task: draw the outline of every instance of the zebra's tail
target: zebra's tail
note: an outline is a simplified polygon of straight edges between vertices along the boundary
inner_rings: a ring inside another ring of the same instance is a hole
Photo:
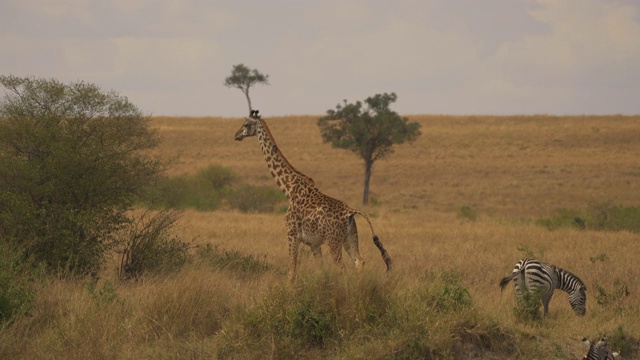
[[[516,277],[520,275],[522,270],[521,270],[517,272],[511,272],[513,273],[503,278],[500,282],[501,291],[503,291],[505,286],[512,280]]]
[[[378,237],[375,233],[372,225],[367,215],[362,212],[358,210],[354,210],[354,214],[358,214],[365,218],[369,225],[373,236],[373,241],[375,245],[379,250],[387,268],[387,272],[391,271],[392,267],[392,261],[386,250],[384,248],[381,242]]]

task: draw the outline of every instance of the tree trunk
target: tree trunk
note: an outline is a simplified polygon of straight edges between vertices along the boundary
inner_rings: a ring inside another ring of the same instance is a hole
[[[249,110],[249,114],[251,114],[252,108],[251,101],[249,95],[249,90],[247,89],[244,93],[248,103]]]
[[[373,164],[373,160],[365,160],[365,167],[364,184],[363,205],[367,205],[368,204],[369,196],[369,188],[371,173],[372,168]]]

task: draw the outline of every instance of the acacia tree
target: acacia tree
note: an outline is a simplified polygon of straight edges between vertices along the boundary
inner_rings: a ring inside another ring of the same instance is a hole
[[[155,147],[159,140],[157,132],[149,128],[147,119],[136,106],[114,92],[105,93],[95,85],[82,82],[63,84],[56,80],[0,76],[0,83],[5,89],[4,98],[0,99],[0,237],[8,240],[17,248],[25,249],[26,255],[45,265],[52,271],[61,270],[78,274],[95,274],[104,259],[104,253],[117,245],[114,234],[130,223],[128,212],[135,204],[136,196],[161,173],[165,166],[159,159],[147,157],[147,150]]]
[[[369,196],[369,187],[373,164],[377,161],[385,158],[393,153],[393,145],[414,141],[420,134],[420,124],[416,122],[409,123],[407,118],[400,117],[397,113],[389,109],[389,105],[397,100],[396,93],[375,94],[365,99],[365,108],[360,101],[351,104],[344,100],[343,104],[338,104],[335,110],[328,110],[326,116],[319,119],[318,123],[324,143],[329,142],[334,147],[350,150],[362,158],[365,166],[363,204],[368,204]]]
[[[225,86],[230,87],[237,88],[241,90],[245,96],[248,103],[249,111],[253,110],[249,93],[251,87],[257,84],[269,85],[268,80],[268,75],[261,74],[257,69],[250,69],[243,64],[233,65],[233,67],[231,75],[225,79]]]

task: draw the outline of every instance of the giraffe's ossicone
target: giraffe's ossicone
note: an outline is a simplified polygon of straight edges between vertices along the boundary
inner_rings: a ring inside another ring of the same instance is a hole
[[[343,247],[357,268],[362,268],[364,262],[359,253],[357,228],[354,216],[359,215],[363,216],[369,225],[373,234],[373,241],[380,251],[388,271],[391,270],[391,259],[374,231],[370,220],[364,213],[356,209],[351,208],[341,201],[324,194],[317,188],[313,179],[295,169],[284,156],[278,147],[265,121],[258,114],[258,110],[253,110],[250,118],[245,118],[243,125],[236,133],[235,140],[240,141],[247,137],[257,136],[268,167],[278,186],[285,194],[289,200],[289,207],[285,216],[290,257],[289,280],[292,281],[296,274],[299,243],[307,244],[315,257],[321,258],[321,245],[327,244],[333,260],[337,263],[341,263],[342,253]]]

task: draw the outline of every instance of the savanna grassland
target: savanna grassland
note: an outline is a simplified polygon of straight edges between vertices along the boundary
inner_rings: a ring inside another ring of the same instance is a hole
[[[303,247],[298,280],[293,284],[287,284],[288,252],[283,212],[245,213],[225,208],[211,212],[185,211],[176,234],[194,245],[193,250],[218,251],[238,259],[239,266],[212,266],[208,261],[192,261],[176,273],[143,277],[136,281],[120,282],[114,276],[116,264],[110,264],[97,284],[87,285],[86,281],[52,280],[43,283],[30,313],[0,331],[0,358],[129,359],[287,358],[384,359],[398,358],[459,359],[579,359],[587,352],[580,339],[607,335],[625,359],[640,358],[640,266],[640,233],[631,231],[602,231],[591,228],[560,227],[551,231],[537,220],[553,216],[560,208],[593,213],[613,207],[639,207],[640,199],[640,116],[587,116],[565,117],[539,116],[408,116],[422,125],[420,137],[413,143],[396,146],[394,155],[374,165],[369,206],[361,206],[364,163],[355,154],[322,143],[315,116],[270,117],[265,116],[277,144],[294,167],[313,178],[322,191],[366,212],[395,265],[388,275],[365,222],[358,218],[361,253],[367,263],[363,272],[358,274],[345,256],[345,271],[333,265],[325,248],[325,262],[317,263]],[[230,118],[154,118],[150,119],[163,141],[154,154],[175,161],[167,176],[191,175],[214,164],[230,168],[244,184],[275,187],[255,137],[236,142],[233,137],[242,120]],[[574,316],[566,292],[555,292],[547,319],[524,320],[514,309],[514,291],[511,285],[502,293],[497,283],[526,255],[555,264],[579,276],[587,286],[587,316]]]

